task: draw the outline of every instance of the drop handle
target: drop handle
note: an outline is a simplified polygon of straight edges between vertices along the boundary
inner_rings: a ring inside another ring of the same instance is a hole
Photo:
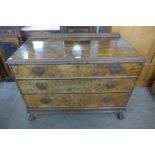
[[[110,89],[115,88],[118,84],[118,82],[114,81],[110,81],[112,82],[108,82],[106,86],[109,90]]]
[[[36,87],[41,90],[46,90],[48,86],[47,83],[36,83]]]
[[[45,71],[45,69],[40,67],[36,67],[38,68],[32,68],[32,72],[37,75],[42,75]]]
[[[76,65],[76,68],[79,69],[81,67],[78,65]]]
[[[44,98],[40,100],[42,101],[41,102],[44,104],[48,104],[53,101],[51,100],[53,99],[48,98]]]
[[[121,66],[119,65],[114,65],[110,66],[110,69],[109,69],[111,73],[112,74],[116,74],[121,72]]]
[[[111,97],[106,97],[100,100],[102,101],[100,102],[109,103],[113,100],[112,99]]]

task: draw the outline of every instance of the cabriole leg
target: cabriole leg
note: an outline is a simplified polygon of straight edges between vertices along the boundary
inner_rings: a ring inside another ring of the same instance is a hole
[[[32,113],[30,113],[29,116],[28,120],[30,121],[34,121],[36,118],[34,114]]]
[[[117,117],[119,120],[123,120],[124,118],[124,113],[123,112],[119,112],[117,113]]]

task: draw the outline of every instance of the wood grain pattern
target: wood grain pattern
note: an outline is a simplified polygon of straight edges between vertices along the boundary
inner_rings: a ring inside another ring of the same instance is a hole
[[[19,47],[21,43],[21,33],[19,29],[19,27],[15,26],[0,26],[0,42],[15,42],[17,47]]]
[[[63,39],[61,38],[72,38],[74,39],[77,38],[75,39],[79,38],[81,39],[86,38],[84,39],[89,38],[120,38],[120,34],[118,33],[102,33],[98,34],[94,33],[52,33],[50,34],[33,34],[30,36],[29,37],[29,38],[34,39],[39,39],[37,38],[42,39],[53,38],[57,39],[56,38],[58,39],[59,38]]]
[[[121,26],[115,27],[116,26],[112,27],[112,32],[119,32],[123,38],[127,41],[133,46],[143,55],[146,57],[147,63],[144,67],[138,81],[137,82],[137,86],[150,86],[152,82],[153,84],[154,78],[154,72],[153,70],[155,62],[155,26]],[[151,64],[152,62],[152,66]]]
[[[58,107],[62,108],[65,107],[79,108],[89,107],[87,108],[94,107],[122,107],[126,106],[126,103],[128,99],[129,95],[128,93],[111,93],[107,94],[108,93],[104,94],[63,94],[45,95],[24,95],[24,98],[26,102],[28,107]]]
[[[12,56],[9,60],[8,58],[8,63],[13,63],[17,64],[19,62],[25,62],[25,63],[29,62],[34,63],[38,62],[41,63],[47,60],[49,61],[49,63],[57,60],[62,62],[67,61],[71,61],[94,60],[104,60],[108,61],[108,59],[112,60],[117,58],[118,59],[122,59],[125,61],[132,59],[139,60],[143,61],[143,59],[134,48],[121,38],[97,38],[97,34],[95,38],[88,37],[84,35],[86,37],[79,37],[73,38],[75,37],[69,37],[63,38],[63,35],[61,35],[61,38],[39,39],[30,39],[25,42]],[[78,46],[78,50],[80,48],[80,58],[79,55],[79,51],[77,50],[73,50]]]
[[[155,78],[155,64],[149,63],[145,63],[145,64],[141,73],[138,80],[136,85],[139,86],[146,86],[144,87],[148,86],[151,86]]]
[[[5,75],[6,74],[5,76],[10,77],[8,78],[13,79],[13,76],[11,72],[7,63],[6,62],[5,57],[3,53],[1,47],[0,50],[0,62],[1,60],[0,65],[1,65],[0,68],[1,66],[4,70]]]
[[[19,47],[20,46],[19,39],[14,37],[7,37],[5,38],[0,38],[0,42],[15,42],[17,47]]]
[[[122,92],[126,91],[130,92],[133,87],[134,84],[136,79],[132,78],[130,79],[81,79],[69,80],[71,79],[65,80],[23,80],[19,80],[17,81],[20,88],[23,94],[33,94],[42,93],[40,94],[47,93],[94,93],[113,92]]]
[[[135,49],[120,37],[120,35],[112,34],[102,34],[104,35],[88,34],[51,34],[50,38],[44,38],[40,39],[30,38],[25,44],[19,48],[13,56],[8,60],[15,75],[19,87],[29,110],[35,111],[35,109],[46,111],[55,109],[55,108],[63,110],[70,109],[74,110],[79,109],[83,110],[90,109],[102,109],[120,110],[125,109],[128,100],[132,90],[133,90],[134,84],[141,70],[144,59]]]
[[[147,57],[148,62],[150,62],[151,58],[150,56],[153,54],[150,54],[155,52],[151,49],[151,47],[152,45],[155,40],[155,26],[119,26],[117,26],[112,27],[112,32],[116,32],[120,33],[122,37],[138,50],[141,55],[142,53],[142,55]]]
[[[96,31],[96,27],[94,26],[61,26],[61,32],[64,33],[95,33]]]
[[[17,79],[20,78],[66,78],[85,77],[94,77],[113,76],[135,76],[139,75],[141,68],[142,67],[140,63],[126,63],[122,64],[116,63],[118,64],[87,64],[67,65],[16,65],[12,66],[14,72]],[[42,73],[38,74],[39,73],[34,73],[34,70],[42,71]]]

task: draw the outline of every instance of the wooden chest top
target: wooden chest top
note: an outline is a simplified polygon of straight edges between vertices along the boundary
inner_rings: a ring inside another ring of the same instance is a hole
[[[101,63],[118,62],[144,62],[144,57],[142,56],[130,45],[117,34],[110,33],[108,34],[53,34],[52,37],[48,38],[41,38],[40,36],[40,39],[35,38],[31,38],[26,41],[8,60],[8,63],[13,64],[46,64],[77,63],[92,63],[97,62]]]

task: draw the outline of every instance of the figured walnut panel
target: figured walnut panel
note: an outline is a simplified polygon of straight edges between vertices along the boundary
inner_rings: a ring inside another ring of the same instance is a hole
[[[51,107],[56,108],[54,107],[63,108],[71,107],[74,108],[84,108],[109,107],[122,107],[126,106],[126,103],[128,99],[129,95],[128,93],[107,93],[105,94],[65,94],[43,95],[24,95],[24,98],[29,108],[34,107]]]
[[[140,63],[127,63],[121,64],[117,63],[119,64],[91,64],[71,65],[18,65],[12,66],[14,72],[17,79],[20,78],[65,78],[84,77],[94,77],[113,76],[135,76],[139,75],[141,68],[142,67]]]
[[[35,62],[36,63],[41,63],[48,60],[48,61],[53,62],[57,60],[62,62],[61,63],[65,61],[81,61],[81,59],[76,59],[76,55],[78,55],[77,51],[73,48],[78,46],[78,47],[81,51],[80,57],[84,60],[101,59],[99,60],[105,59],[109,60],[118,58],[119,59],[124,59],[125,62],[127,62],[132,59],[135,61],[143,61],[142,57],[138,53],[136,50],[125,41],[121,38],[112,37],[102,38],[100,35],[100,38],[87,37],[87,35],[83,35],[83,37],[72,37],[70,36],[63,38],[60,33],[61,38],[57,38],[35,39],[30,39],[25,42],[12,56],[8,61],[10,63],[19,63],[19,64],[24,61],[24,63],[28,63],[27,62],[31,63]]]
[[[135,81],[140,73],[144,59],[135,49],[120,37],[120,35],[108,34],[99,35],[93,34],[76,34],[78,35],[72,34],[52,34],[51,38],[29,39],[19,48],[7,62],[10,63],[22,94],[27,105],[28,110],[37,109],[44,109],[48,110],[59,109],[63,110],[70,109],[109,109],[107,108],[120,110],[125,108],[131,92],[134,86]]]
[[[64,80],[23,80],[19,80],[17,81],[23,94],[27,94],[46,93],[94,93],[113,92],[118,92],[131,91],[131,90],[133,87],[136,79],[132,78],[130,79],[88,79]]]

